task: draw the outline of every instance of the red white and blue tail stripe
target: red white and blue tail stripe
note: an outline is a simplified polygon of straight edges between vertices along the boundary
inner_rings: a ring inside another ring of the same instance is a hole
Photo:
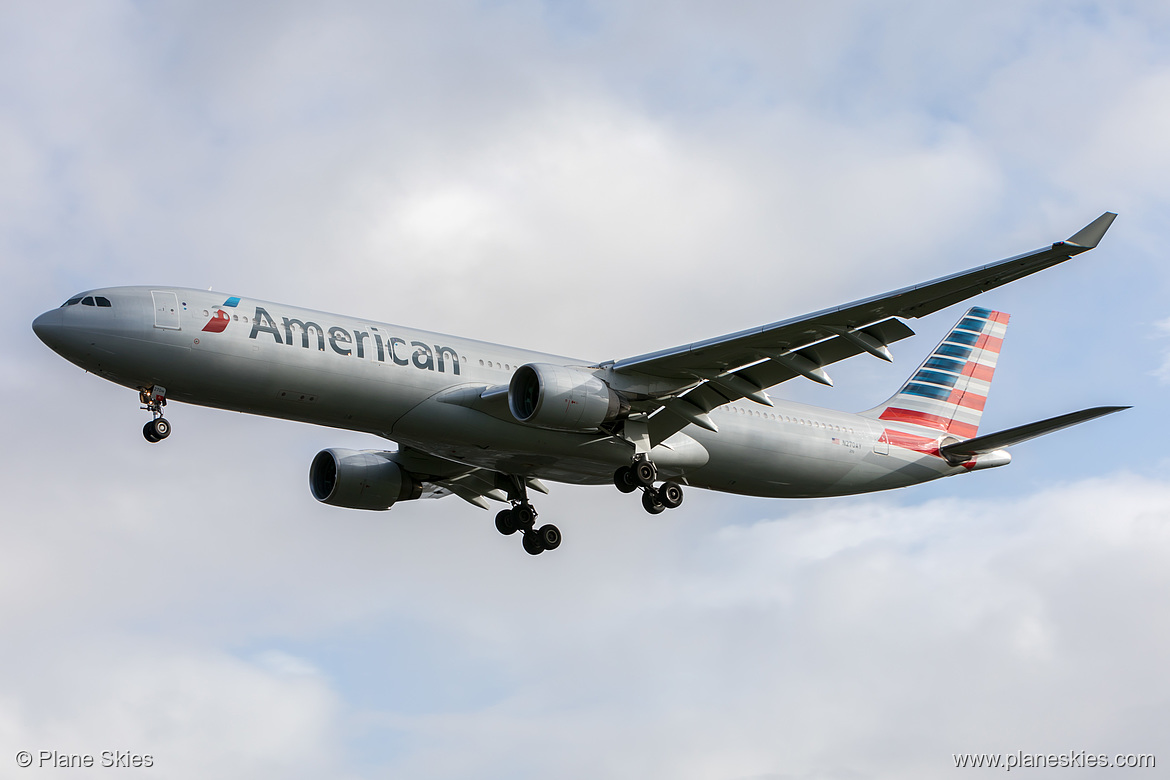
[[[976,307],[970,309],[898,392],[884,404],[863,414],[886,422],[887,429],[894,428],[936,440],[941,432],[963,439],[974,437],[977,433],[1009,318],[1008,314]]]

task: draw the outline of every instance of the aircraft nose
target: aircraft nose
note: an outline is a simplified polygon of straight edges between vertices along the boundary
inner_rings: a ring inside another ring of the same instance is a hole
[[[62,345],[65,327],[63,323],[63,313],[61,309],[53,309],[37,317],[33,322],[32,327],[36,335],[48,346],[56,351]]]

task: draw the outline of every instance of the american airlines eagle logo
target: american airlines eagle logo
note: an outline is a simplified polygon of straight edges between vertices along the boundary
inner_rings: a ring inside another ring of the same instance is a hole
[[[228,314],[221,308],[216,308],[212,317],[202,329],[203,332],[216,333],[220,333],[224,331],[231,320]],[[234,296],[228,298],[222,306],[234,308],[239,305],[240,299]]]

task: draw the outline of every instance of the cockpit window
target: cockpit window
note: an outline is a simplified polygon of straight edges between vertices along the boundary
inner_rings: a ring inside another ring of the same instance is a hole
[[[86,296],[82,301],[82,305],[89,306],[96,306],[93,296]]]
[[[98,307],[111,307],[111,302],[106,297],[100,296],[95,296],[95,302]]]
[[[66,301],[61,307],[76,305],[82,300],[80,296],[75,298],[72,298]]]

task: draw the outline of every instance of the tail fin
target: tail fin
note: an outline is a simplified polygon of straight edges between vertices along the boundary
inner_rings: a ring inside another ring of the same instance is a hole
[[[931,429],[935,437],[940,430],[964,439],[976,436],[1009,318],[1008,314],[975,307],[970,309],[898,392],[884,403],[861,414],[880,420]]]

